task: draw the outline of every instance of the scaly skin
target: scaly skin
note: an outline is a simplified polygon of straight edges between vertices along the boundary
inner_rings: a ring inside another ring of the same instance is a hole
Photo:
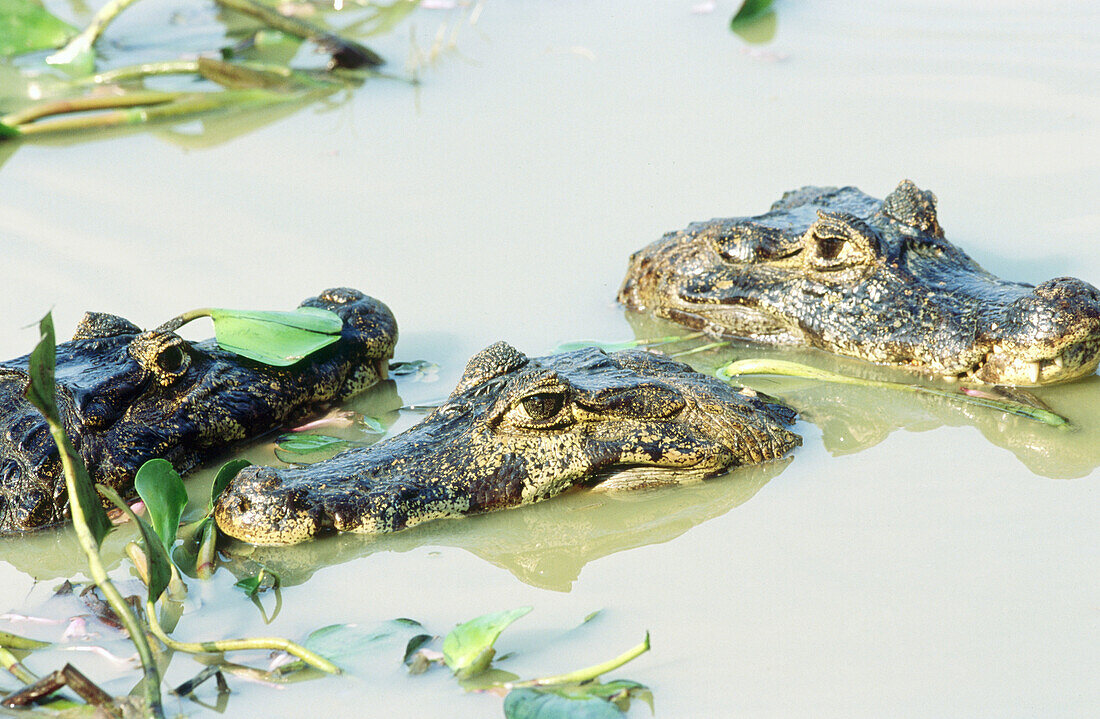
[[[386,534],[432,519],[505,508],[547,499],[574,485],[599,483],[609,487],[631,487],[674,482],[715,475],[735,465],[759,463],[780,457],[802,441],[785,427],[795,419],[792,410],[750,390],[738,390],[673,360],[641,351],[604,352],[592,348],[533,360],[501,341],[472,357],[460,382],[447,401],[410,430],[368,447],[348,450],[325,462],[287,469],[252,467],[243,469],[219,497],[214,518],[224,533],[255,544],[290,544],[334,530]]]
[[[110,485],[124,495],[132,493],[134,474],[147,459],[166,458],[183,474],[239,442],[262,435],[329,402],[341,400],[376,383],[384,375],[397,338],[396,323],[387,306],[355,290],[338,287],[301,304],[335,311],[345,321],[340,340],[288,368],[266,366],[219,349],[213,339],[193,344],[164,328],[145,332],[122,317],[88,312],[77,327],[73,340],[56,347],[57,402],[68,434],[95,482]],[[68,514],[66,487],[55,443],[41,414],[26,401],[27,356],[0,363],[0,531],[11,532],[38,528],[66,521]]]
[[[1057,278],[1035,286],[1003,280],[987,272],[961,250],[945,240],[935,209],[935,197],[905,180],[882,202],[853,188],[808,187],[788,193],[764,215],[698,222],[679,232],[671,233],[633,255],[618,300],[626,305],[716,335],[776,344],[801,344],[877,363],[902,365],[955,381],[1029,386],[1063,382],[1094,373],[1100,360],[1100,290],[1076,278]]]

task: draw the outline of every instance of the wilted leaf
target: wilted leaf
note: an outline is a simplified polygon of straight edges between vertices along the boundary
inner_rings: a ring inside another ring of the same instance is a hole
[[[159,458],[147,461],[139,468],[134,481],[135,488],[148,510],[150,520],[166,551],[170,551],[175,541],[180,519],[187,503],[188,497],[181,478],[169,461]]]
[[[328,310],[310,307],[301,307],[294,311],[251,311],[220,309],[211,309],[210,315],[214,322],[217,342],[222,348],[250,359],[274,366],[289,366],[309,355],[339,340],[343,322],[339,316]]]
[[[111,524],[93,487],[93,483],[82,460],[65,433],[55,401],[55,336],[51,313],[47,313],[39,323],[41,338],[29,357],[28,366],[29,383],[26,392],[27,398],[46,418],[58,449],[72,469],[73,477],[65,476],[69,492],[70,510],[74,515],[79,512],[98,546],[111,529]]]
[[[169,557],[163,543],[163,538],[158,535],[152,526],[142,518],[138,517],[114,489],[100,484],[98,489],[100,493],[130,517],[138,526],[143,539],[148,575],[148,594],[150,601],[156,601],[168,586],[171,580],[172,571]]]
[[[276,441],[276,448],[292,454],[307,454],[346,445],[348,441],[340,438],[319,434],[289,434],[279,437]]]
[[[511,690],[505,699],[503,708],[506,719],[621,719],[624,715],[616,705],[597,697],[568,697],[558,693],[537,691],[533,689],[522,688]]]
[[[37,50],[59,47],[77,30],[51,14],[44,8],[39,0],[0,0],[0,56],[9,56]]]
[[[227,462],[219,469],[212,484],[210,497],[212,506],[230,481],[244,468],[252,464],[247,460],[241,459],[235,459]]]
[[[445,661],[459,679],[474,676],[487,668],[495,653],[493,646],[502,631],[512,623],[532,610],[530,606],[483,615],[460,625],[450,632],[444,640],[442,649]]]

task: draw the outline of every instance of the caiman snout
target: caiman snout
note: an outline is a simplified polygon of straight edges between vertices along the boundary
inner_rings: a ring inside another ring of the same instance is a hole
[[[1072,277],[1061,277],[1044,282],[1006,307],[1001,322],[989,329],[993,343],[992,350],[976,375],[983,381],[1002,384],[1037,385],[1064,381],[1094,373],[1100,360],[1100,290],[1088,283]]]

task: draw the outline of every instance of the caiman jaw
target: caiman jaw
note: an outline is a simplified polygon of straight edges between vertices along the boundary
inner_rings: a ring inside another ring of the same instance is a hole
[[[958,379],[995,384],[1023,386],[1037,386],[1062,382],[1093,374],[1100,363],[1100,337],[1094,337],[1070,345],[1062,349],[1058,354],[1036,357],[1020,348],[1007,349],[1003,343],[995,343],[990,351],[981,359],[977,365],[963,374],[958,375]]]

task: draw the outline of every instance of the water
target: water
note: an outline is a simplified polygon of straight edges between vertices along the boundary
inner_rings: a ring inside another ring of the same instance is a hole
[[[430,359],[440,365],[437,383],[403,381],[393,388],[406,404],[447,394],[469,354],[501,338],[534,355],[570,338],[630,339],[636,331],[613,300],[631,251],[693,220],[761,212],[785,190],[807,184],[854,184],[880,198],[905,176],[936,192],[946,234],[997,275],[1033,283],[1066,273],[1100,283],[1100,256],[1094,250],[1100,171],[1100,8],[1076,2],[779,4],[774,41],[750,47],[726,29],[733,2],[705,15],[691,13],[692,3],[488,3],[472,27],[462,11],[419,10],[410,20],[424,49],[444,24],[457,43],[422,73],[422,86],[371,80],[349,99],[267,115],[75,142],[0,149],[0,245],[4,256],[2,356],[26,353],[37,338],[29,325],[52,306],[62,336],[87,308],[120,313],[147,327],[198,305],[286,308],[328,286],[353,285],[388,302],[402,325],[398,359]],[[524,677],[566,671],[614,656],[651,632],[654,650],[617,673],[653,687],[658,716],[1084,716],[1097,707],[1098,478],[1097,378],[1040,393],[1081,428],[1073,435],[937,401],[763,379],[753,383],[802,407],[804,445],[785,466],[740,472],[707,484],[632,498],[580,493],[518,511],[427,526],[384,540],[340,538],[297,551],[250,557],[284,567],[281,611],[269,626],[223,571],[196,595],[177,632],[181,638],[273,634],[299,638],[325,624],[415,617],[436,634],[482,612],[530,604],[536,609],[502,635],[500,650],[518,652],[501,666]],[[229,713],[300,716],[305,706],[360,715],[499,716],[496,696],[459,693],[442,672],[407,679],[396,648],[356,663],[351,677],[271,689],[234,680]],[[63,532],[11,543],[0,551],[0,607],[33,614],[61,578],[80,571]],[[104,660],[58,652],[30,662],[41,673],[70,658],[114,692],[126,693],[137,677]],[[407,23],[372,45],[399,70],[410,52]],[[130,38],[171,13],[152,3],[117,31]],[[185,680],[198,666],[180,657],[169,668],[169,683]],[[38,636],[62,629],[13,624],[0,627]],[[204,714],[196,703],[170,699],[169,709]],[[726,357],[699,355],[697,365],[710,368]],[[596,608],[605,610],[592,623],[571,629]]]

